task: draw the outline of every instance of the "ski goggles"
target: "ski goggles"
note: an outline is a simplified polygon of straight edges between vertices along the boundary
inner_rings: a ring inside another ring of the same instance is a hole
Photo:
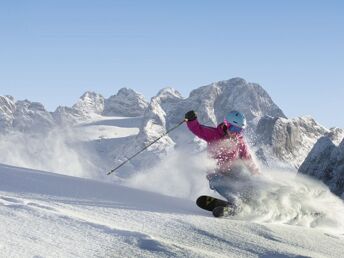
[[[226,121],[225,120],[225,124],[227,128],[227,131],[234,133],[241,133],[243,130],[243,128],[237,126],[230,123]]]

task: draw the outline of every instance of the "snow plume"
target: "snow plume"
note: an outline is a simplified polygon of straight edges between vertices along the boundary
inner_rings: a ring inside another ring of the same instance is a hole
[[[293,172],[283,171],[271,170],[265,172],[265,176],[252,179],[254,192],[253,197],[249,203],[243,205],[243,210],[236,218],[266,223],[274,223],[287,224],[317,228],[322,228],[338,232],[344,234],[344,205],[343,201],[329,191],[329,189],[323,184],[308,177]]]
[[[81,143],[74,143],[75,134],[71,130],[65,129],[53,129],[48,132],[32,133],[24,133],[16,131],[6,134],[2,134],[0,137],[0,163],[29,168],[42,170],[81,177],[95,177],[97,171],[94,165],[94,161],[90,161],[90,157],[94,156],[91,149]]]
[[[344,233],[344,205],[343,201],[331,193],[325,185],[302,175],[296,175],[295,171],[283,171],[263,169],[263,175],[258,177],[249,176],[249,182],[241,181],[234,182],[233,187],[237,189],[247,189],[247,182],[250,186],[252,197],[249,202],[242,201],[242,209],[240,213],[231,219],[235,219],[262,223],[285,224],[315,228],[322,228],[333,231]],[[133,187],[160,193],[167,195],[195,200],[199,195],[208,195],[219,197],[217,193],[209,189],[208,181],[205,177],[208,171],[211,171],[215,166],[214,162],[208,158],[206,152],[195,155],[181,151],[174,151],[163,160],[156,166],[149,170],[139,172],[127,179],[126,183]],[[243,193],[233,196],[243,199]]]
[[[126,184],[133,187],[154,192],[157,192],[166,195],[195,200],[200,194],[211,194],[206,177],[207,171],[211,171],[215,167],[215,162],[209,159],[206,152],[199,153],[198,155],[192,155],[184,150],[179,150],[177,151],[171,151],[166,158],[165,158],[154,167],[148,170],[139,172],[127,179]]]

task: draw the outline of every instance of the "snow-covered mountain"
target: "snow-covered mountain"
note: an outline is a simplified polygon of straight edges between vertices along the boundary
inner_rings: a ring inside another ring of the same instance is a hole
[[[53,116],[46,110],[42,104],[35,102],[31,102],[27,100],[19,101],[15,101],[13,97],[9,96],[0,96],[0,131],[7,131],[16,130],[25,132],[30,131],[30,132],[39,131],[53,127],[55,123]]]
[[[60,106],[53,112],[48,112],[41,103],[31,102],[27,100],[21,101],[16,101],[12,96],[0,96],[0,133],[8,132],[15,130],[26,132],[34,132],[38,133],[45,129],[51,129],[57,125],[62,126],[71,126],[86,122],[99,117],[103,116],[107,117],[112,116],[133,117],[138,116],[142,116],[148,104],[143,95],[136,92],[130,89],[122,88],[114,95],[106,99],[100,94],[89,91],[85,92],[75,104],[71,107]]]
[[[309,175],[318,179],[319,179],[329,186],[330,190],[338,195],[344,197],[344,140],[338,145],[332,140],[330,136],[324,136],[318,140],[303,163],[300,167],[299,170],[300,173]]]
[[[104,116],[124,116],[129,117],[142,116],[144,112],[148,105],[148,104],[143,95],[136,92],[131,89],[125,88],[121,88],[117,94],[112,96],[107,99],[105,99],[105,103],[103,113]]]
[[[130,141],[132,137],[138,133],[142,118],[113,117],[103,116],[105,100],[100,94],[86,92],[73,107],[58,107],[55,112],[47,112],[42,104],[28,101],[15,101],[13,97],[7,96],[0,97],[0,162],[13,165],[70,174],[75,176],[101,178],[113,163],[112,151],[119,153],[125,142]],[[136,102],[132,99],[126,102],[133,101],[134,107]]]
[[[35,102],[31,102],[27,100],[22,101],[16,101],[16,109],[14,114],[13,127],[20,131],[28,131],[26,130],[35,131],[39,131],[39,130],[52,128],[56,124],[50,112],[47,111],[41,103]]]
[[[68,125],[84,122],[101,115],[106,117],[111,116],[133,117],[138,116],[142,116],[148,104],[143,95],[138,93],[133,90],[125,88],[121,88],[118,93],[106,99],[100,94],[93,92],[88,92],[84,93],[73,107],[59,107],[52,114],[58,124]]]
[[[83,122],[83,121],[88,120],[89,117],[75,109],[70,107],[60,106],[52,113],[52,115],[57,124],[61,126],[67,126],[72,125]]]
[[[94,92],[85,92],[77,102],[78,103],[74,104],[72,108],[82,114],[85,114],[87,117],[87,114],[99,114],[99,115],[103,112],[104,108],[104,104],[105,100],[103,96]]]

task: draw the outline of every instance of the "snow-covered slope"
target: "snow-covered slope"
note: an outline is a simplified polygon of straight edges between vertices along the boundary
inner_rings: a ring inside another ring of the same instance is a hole
[[[266,202],[259,217],[261,222],[254,218],[254,213],[235,218],[217,219],[210,216],[208,212],[198,209],[192,200],[165,196],[160,194],[123,186],[116,183],[112,184],[7,166],[0,164],[0,252],[2,257],[341,257],[343,253],[344,238],[342,229],[338,223],[343,219],[342,206],[334,197],[319,188],[313,193],[318,196],[317,207],[326,211],[326,204],[336,216],[340,215],[336,219],[323,214],[319,215],[310,213],[311,209],[306,206],[298,207],[297,203],[301,199],[289,199],[282,188],[277,192],[273,189],[276,199],[284,197],[281,201],[290,209],[289,217],[277,216],[273,219],[263,212],[268,208],[273,212],[271,202]],[[300,194],[304,193],[307,198],[312,190],[307,188],[307,184],[301,183]],[[295,225],[303,220],[308,220],[313,228]],[[329,229],[322,228],[320,224],[327,225]],[[303,204],[312,202],[303,200]],[[288,201],[293,202],[288,206]]]
[[[324,136],[318,140],[303,163],[299,169],[300,173],[309,175],[319,179],[329,186],[332,191],[344,199],[344,140],[337,146],[330,137]]]

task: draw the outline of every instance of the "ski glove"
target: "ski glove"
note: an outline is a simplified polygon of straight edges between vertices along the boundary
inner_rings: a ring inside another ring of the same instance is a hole
[[[197,117],[196,113],[192,110],[190,111],[188,111],[185,115],[185,119],[188,121],[193,121],[193,120],[197,119]]]

